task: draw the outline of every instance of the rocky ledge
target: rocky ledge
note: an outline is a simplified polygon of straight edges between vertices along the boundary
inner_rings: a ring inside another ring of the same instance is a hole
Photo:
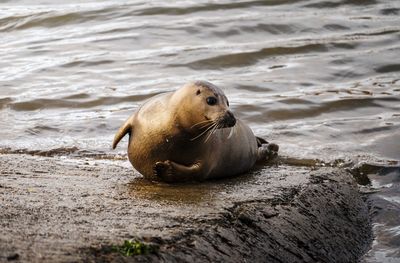
[[[259,167],[250,173],[236,178],[194,184],[172,185],[148,182],[134,172],[127,161],[110,160],[78,159],[62,157],[48,157],[19,154],[0,154],[0,232],[0,261],[39,262],[212,262],[357,262],[367,250],[372,238],[367,206],[358,192],[358,187],[351,175],[342,169],[325,167],[316,168],[282,165],[275,167]],[[137,240],[139,244],[154,248],[140,255],[126,256],[114,249],[126,240]]]

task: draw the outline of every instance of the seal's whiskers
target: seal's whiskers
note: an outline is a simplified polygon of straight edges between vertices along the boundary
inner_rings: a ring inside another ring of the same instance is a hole
[[[205,144],[214,132],[215,133],[216,130],[222,127],[222,125],[220,121],[220,120],[219,118],[216,122],[216,125],[214,125],[213,129],[210,131],[204,142]]]
[[[203,128],[205,127],[209,124],[215,122],[212,120],[204,120],[206,121],[202,121],[195,124],[190,127],[193,128],[199,125],[204,124],[199,128]]]
[[[220,122],[216,122],[216,126],[215,124],[214,127],[211,131],[210,130],[208,135],[204,142],[205,144],[211,136],[211,135],[215,133],[216,131],[217,130],[221,127],[220,124],[221,126]]]
[[[234,126],[230,128],[230,132],[227,138],[228,139],[230,139],[234,132],[235,133],[237,132],[235,131],[236,129],[235,130],[236,126]]]
[[[195,137],[189,140],[193,141],[197,139],[208,132],[209,131],[213,129],[217,124],[217,122],[213,121],[212,120],[212,124],[205,130]]]

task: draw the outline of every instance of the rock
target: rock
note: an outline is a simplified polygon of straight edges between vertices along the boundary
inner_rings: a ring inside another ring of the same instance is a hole
[[[357,262],[368,249],[372,238],[367,206],[358,192],[358,188],[351,175],[344,170],[325,167],[314,169],[296,166],[260,167],[249,174],[230,179],[193,184],[172,185],[148,182],[130,168],[126,161],[110,160],[95,160],[88,163],[84,160],[14,154],[1,154],[0,159],[0,197],[1,202],[0,227],[0,258],[5,258],[15,251],[19,251],[19,261],[24,262],[36,261],[45,262],[77,261],[158,262],[216,262]],[[159,251],[153,254],[125,257],[110,248],[130,239],[135,239],[157,246]]]

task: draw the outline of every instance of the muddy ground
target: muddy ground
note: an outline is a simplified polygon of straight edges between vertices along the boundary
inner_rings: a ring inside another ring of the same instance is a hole
[[[351,175],[342,169],[325,167],[316,168],[284,165],[272,167],[261,167],[247,175],[231,179],[194,184],[174,185],[148,182],[133,170],[127,161],[68,158],[59,156],[47,157],[22,154],[0,154],[0,261],[37,262],[185,262],[357,262],[368,249],[372,238],[367,206],[358,192],[358,188]],[[109,248],[129,239],[136,239],[158,248],[156,253],[131,257],[125,257]]]

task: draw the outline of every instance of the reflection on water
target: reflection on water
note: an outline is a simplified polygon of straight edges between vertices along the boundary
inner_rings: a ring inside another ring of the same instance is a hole
[[[159,93],[172,90],[191,80],[202,79],[210,81],[222,87],[229,98],[233,112],[250,125],[257,135],[279,143],[283,155],[304,159],[317,159],[329,162],[342,159],[392,165],[400,160],[400,64],[398,60],[400,52],[400,2],[388,0],[357,0],[227,1],[159,1],[143,2],[131,0],[123,1],[42,1],[17,0],[0,3],[0,152],[27,152],[33,154],[63,154],[99,158],[118,159],[126,155],[125,146],[111,152],[110,147],[114,133],[122,122],[147,98]],[[143,185],[143,188],[156,193],[159,188],[160,196],[167,199],[169,194],[159,185]],[[191,198],[212,198],[199,190]],[[399,185],[394,182],[385,188],[397,193]],[[384,207],[395,206],[397,199],[389,199]],[[378,182],[391,177],[382,176],[371,180]],[[203,190],[214,187],[205,183]],[[171,187],[170,191],[185,191]]]

